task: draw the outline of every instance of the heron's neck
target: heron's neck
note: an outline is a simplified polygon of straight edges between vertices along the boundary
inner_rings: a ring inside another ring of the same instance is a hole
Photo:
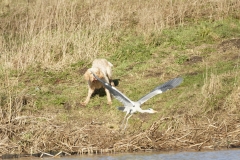
[[[149,110],[144,110],[140,108],[137,110],[141,113],[153,113]]]

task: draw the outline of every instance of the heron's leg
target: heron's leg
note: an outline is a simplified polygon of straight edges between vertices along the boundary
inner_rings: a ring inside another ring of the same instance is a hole
[[[131,113],[129,117],[128,115],[128,118],[127,118],[125,126],[123,130],[125,130],[127,126],[129,118],[133,115]]]
[[[122,129],[124,124],[124,123],[128,114],[127,112],[122,122],[121,127]]]

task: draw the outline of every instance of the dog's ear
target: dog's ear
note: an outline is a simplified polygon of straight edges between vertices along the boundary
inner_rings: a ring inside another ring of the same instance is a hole
[[[89,69],[85,72],[84,77],[86,81],[87,79],[87,82],[90,78],[90,73]]]
[[[98,70],[99,79],[100,77],[101,79],[104,78],[104,74],[100,71],[102,70]]]

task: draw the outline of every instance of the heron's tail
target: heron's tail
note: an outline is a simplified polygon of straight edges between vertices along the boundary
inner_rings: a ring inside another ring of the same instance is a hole
[[[124,111],[125,109],[125,107],[118,107],[118,110]]]

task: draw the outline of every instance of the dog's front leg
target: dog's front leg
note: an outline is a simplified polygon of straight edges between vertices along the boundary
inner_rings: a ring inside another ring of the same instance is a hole
[[[94,89],[89,87],[88,92],[88,94],[85,101],[81,104],[85,106],[88,104],[88,103],[90,99],[92,94],[93,94],[94,90]]]
[[[112,103],[111,96],[109,90],[105,88],[105,90],[107,97],[107,102],[108,100],[107,104],[111,105]]]

